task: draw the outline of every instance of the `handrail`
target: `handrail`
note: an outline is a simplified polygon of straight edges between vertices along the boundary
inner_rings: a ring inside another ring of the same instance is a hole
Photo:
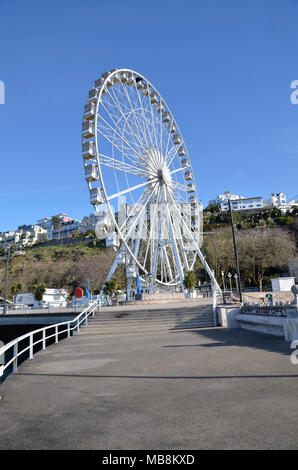
[[[54,324],[38,329],[34,330],[11,341],[5,345],[0,350],[0,357],[5,354],[5,352],[13,347],[13,357],[6,363],[0,367],[0,377],[3,376],[5,370],[13,363],[13,373],[17,372],[17,360],[20,355],[29,350],[29,359],[33,359],[33,346],[42,342],[42,350],[46,349],[46,340],[55,337],[55,343],[58,343],[60,334],[67,332],[67,337],[70,338],[70,332],[74,330],[79,333],[80,329],[82,322],[88,323],[88,318],[90,314],[94,315],[96,308],[101,308],[101,300],[97,299],[78,315],[74,319],[67,321]],[[27,346],[20,351],[18,351],[18,343],[27,338],[29,338],[29,346]],[[42,332],[42,338],[34,342],[33,341],[33,335]],[[46,330],[51,329],[55,328],[55,333],[48,336],[46,336]],[[66,329],[59,331],[59,325],[67,325]],[[74,327],[69,326],[73,323],[75,323]]]

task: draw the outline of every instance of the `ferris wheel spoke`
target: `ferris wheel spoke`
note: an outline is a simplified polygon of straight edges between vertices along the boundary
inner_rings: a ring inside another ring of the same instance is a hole
[[[190,167],[190,165],[185,166],[187,167],[181,167],[177,169],[170,171],[170,173],[171,175],[184,170]]]
[[[174,229],[173,228],[171,216],[168,205],[166,203],[165,207],[168,224],[169,228],[169,232],[173,251],[176,263],[176,266],[178,271],[181,284],[183,286],[184,279],[183,274],[183,270],[181,260],[180,258],[176,240],[175,235]]]
[[[116,99],[114,99],[109,91],[108,92],[109,94],[115,103],[119,111],[126,123],[126,124],[130,129],[131,134],[133,135],[135,140],[138,140],[135,136],[134,130],[133,129],[127,118],[123,112],[123,111],[116,96],[115,95],[113,91],[113,94],[115,98]],[[140,152],[141,149],[141,153],[145,150],[142,144],[143,143],[139,141],[138,148]],[[138,157],[145,161],[145,159],[140,156],[140,154],[139,153]]]
[[[182,203],[188,203],[188,200],[184,199],[184,197],[173,187],[170,189],[176,194],[172,194],[172,195],[174,199],[174,195],[177,199],[180,199],[176,201],[179,203],[179,202]]]
[[[153,185],[152,191],[147,199],[146,204],[144,204],[138,215],[132,224],[126,235],[125,239],[126,243],[128,241],[130,236],[138,221],[145,209],[149,201],[152,196],[156,191],[157,185]]]
[[[176,149],[174,146],[174,151],[172,156],[171,157],[168,153],[167,160],[167,164],[169,168],[178,152],[179,147],[177,144]]]
[[[152,147],[154,147],[154,143],[152,138],[152,134],[149,129],[148,125],[148,121],[146,116],[145,115],[145,110],[143,104],[142,98],[137,87],[135,81],[134,83],[134,89],[138,98],[139,103],[144,124],[144,130],[146,127],[147,133],[147,134],[149,137],[150,138]]]
[[[149,147],[146,134],[144,128],[142,130],[141,124],[139,119],[137,118],[135,109],[132,104],[131,99],[128,92],[127,91],[126,86],[125,88],[123,84],[121,81],[121,85],[126,97],[128,101],[133,115],[136,128],[138,131],[140,139],[141,137],[140,133],[141,131],[144,140],[147,147]]]
[[[167,142],[164,155],[165,155],[165,161],[167,161],[168,150],[171,138],[171,134],[169,131],[167,134]],[[171,118],[171,122],[169,126],[171,128],[174,122],[174,118],[172,116]]]
[[[136,147],[138,154],[144,152],[143,142],[136,138],[135,133],[131,126],[129,128],[133,130],[128,130],[128,128],[120,127],[121,121],[124,121],[126,125],[128,121],[128,119],[123,119],[123,115],[119,116],[115,116],[111,113],[103,106],[109,116],[110,119],[113,123],[115,127],[121,135],[126,141],[130,142],[131,145]],[[132,136],[132,141],[131,139]]]
[[[147,85],[144,86],[148,86],[149,89],[148,94],[148,98],[149,106],[150,110],[151,118],[152,127],[155,139],[156,148],[159,149],[159,146],[157,140],[157,131],[154,120],[153,106],[152,105],[149,94],[150,92],[150,87]]]
[[[156,185],[154,183],[151,188],[147,186],[143,192],[139,197],[138,201],[137,202],[134,206],[138,208],[140,206],[141,206],[138,215],[142,214],[144,209],[153,195],[154,194]],[[138,216],[130,222],[128,222],[128,218],[133,214],[130,213],[126,218],[120,228],[120,231],[125,230],[127,234],[127,225],[129,225],[129,229],[130,229],[132,224],[136,224],[138,220]]]
[[[165,261],[165,265],[166,269],[168,272],[169,279],[172,279],[173,277],[173,275],[169,260],[168,255],[166,248],[166,246],[164,246],[163,249],[164,257]]]
[[[109,167],[132,174],[142,177],[148,176],[147,175],[144,169],[136,167],[123,161],[98,153],[99,157],[100,164]]]
[[[122,154],[122,156],[127,158],[130,162],[134,163],[133,157],[134,159],[135,157],[135,155],[129,153],[130,149],[130,148],[123,145],[122,148],[115,142],[115,138],[113,141],[111,137],[104,133],[101,129],[97,128],[97,132],[98,132],[116,149]],[[120,146],[121,144],[123,142],[120,142]]]
[[[179,183],[175,181],[172,181],[170,185],[169,186],[173,189],[179,190],[182,191],[187,192],[188,188],[185,184]]]
[[[133,187],[131,187],[127,189],[109,196],[108,197],[107,199],[110,200],[115,199],[115,198],[123,195],[135,190],[153,183],[158,180],[155,178],[153,179],[137,185]]]
[[[107,130],[118,136],[125,144],[129,146],[129,148],[133,150],[133,151],[137,158],[139,155],[140,151],[142,152],[141,148],[136,145],[136,148],[134,147],[135,143],[127,140],[127,137],[125,137],[115,122],[113,121],[115,126],[117,126],[114,128],[105,120],[103,116],[98,113],[99,118],[108,126],[108,128],[104,128]]]
[[[148,256],[149,251],[150,247],[152,252],[153,241],[154,242],[155,222],[158,206],[159,197],[161,192],[160,188],[158,188],[157,197],[157,203],[154,204],[154,212],[152,212],[152,206],[153,204],[150,205],[150,229],[148,241],[144,259],[144,265],[146,264]],[[152,254],[151,252],[151,256],[152,258]]]
[[[101,128],[97,128],[97,131],[115,148],[121,153],[124,158],[127,158],[130,162],[134,164],[137,159],[138,154],[137,154],[133,148],[133,147],[129,146],[129,143],[127,143],[128,147],[124,145],[124,140],[122,137],[119,143],[119,145],[117,145],[117,138],[113,138],[109,135],[105,134]],[[140,167],[141,167],[145,168],[145,164],[143,162],[139,162]],[[131,149],[135,153],[133,154],[129,153]],[[151,173],[147,171],[148,175]],[[120,145],[122,145],[122,149],[121,147]]]
[[[133,150],[134,154],[134,158],[140,160],[140,163],[145,163],[145,159],[141,157],[142,152],[144,154],[142,146],[141,148],[135,138],[133,142],[130,137],[135,135],[127,130],[127,135],[124,134],[123,130],[120,129],[119,121],[124,117],[122,115],[118,121],[118,123],[114,118],[108,110],[103,106],[109,116],[110,119],[113,123],[115,127],[111,126],[99,113],[98,115],[108,127],[101,125],[104,129],[112,134],[113,132],[113,140],[119,141],[119,138],[121,144],[125,143],[130,146],[128,147]],[[111,142],[111,134],[109,141]],[[132,159],[127,156],[130,161]],[[117,137],[114,136],[117,135]],[[105,137],[108,138],[108,136]]]

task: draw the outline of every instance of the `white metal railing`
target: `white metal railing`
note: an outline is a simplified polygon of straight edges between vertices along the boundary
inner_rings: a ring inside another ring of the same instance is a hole
[[[9,350],[13,348],[12,358],[11,358],[6,362],[2,365],[0,365],[0,377],[3,376],[5,370],[12,364],[12,371],[13,373],[17,372],[18,362],[18,358],[27,351],[29,351],[29,359],[33,358],[34,353],[33,349],[35,345],[42,343],[42,350],[45,350],[47,346],[46,341],[51,338],[55,338],[55,343],[59,343],[59,335],[66,333],[68,339],[72,330],[73,333],[80,332],[80,324],[87,324],[89,315],[94,316],[96,309],[101,310],[101,303],[100,299],[97,299],[72,320],[50,325],[30,332],[15,339],[8,343],[0,349],[0,356],[5,357],[5,353]],[[19,349],[19,343],[27,338],[29,338],[29,345],[20,350]],[[47,330],[55,328],[55,333],[48,336],[46,334]],[[38,334],[42,332],[41,339],[34,341],[34,335]],[[65,329],[59,331],[59,326],[66,325]],[[74,326],[70,327],[72,323]]]

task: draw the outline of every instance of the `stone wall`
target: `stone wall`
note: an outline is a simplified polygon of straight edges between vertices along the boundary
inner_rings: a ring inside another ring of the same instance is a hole
[[[267,304],[268,300],[265,294],[271,294],[273,297],[273,303],[280,302],[286,303],[287,302],[291,303],[294,299],[294,294],[290,291],[283,291],[279,292],[248,292],[250,293],[242,292],[243,302],[248,303],[253,303],[266,302]]]

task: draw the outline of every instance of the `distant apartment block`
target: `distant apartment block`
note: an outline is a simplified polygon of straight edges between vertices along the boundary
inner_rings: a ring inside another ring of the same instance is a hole
[[[19,248],[28,246],[40,241],[46,240],[47,236],[47,231],[41,227],[37,225],[25,225],[18,227],[17,231],[0,232],[0,246],[6,245],[14,245]]]

